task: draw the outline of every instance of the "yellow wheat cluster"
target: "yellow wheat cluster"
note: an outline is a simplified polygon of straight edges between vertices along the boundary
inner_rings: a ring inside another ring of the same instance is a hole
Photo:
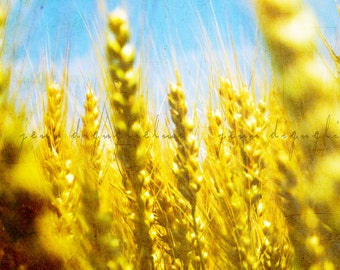
[[[100,62],[105,73],[102,79],[108,103],[97,97],[98,89],[87,85],[80,132],[72,137],[69,129],[67,68],[61,82],[56,82],[53,74],[46,72],[46,84],[36,86],[47,95],[41,102],[43,134],[29,133],[25,124],[27,110],[14,102],[19,94],[11,88],[11,64],[4,60],[3,53],[6,46],[6,25],[9,9],[0,7],[0,269],[165,269],[319,269],[334,270],[340,268],[339,251],[340,206],[339,195],[340,184],[338,126],[336,122],[340,117],[338,106],[339,90],[339,58],[321,33],[314,18],[301,1],[253,0],[259,25],[272,62],[271,81],[262,98],[255,94],[255,85],[237,84],[221,72],[213,75],[219,80],[208,88],[212,98],[206,105],[206,119],[189,119],[190,111],[186,100],[187,90],[178,71],[176,83],[168,83],[168,119],[173,121],[167,128],[162,127],[150,109],[142,75],[143,66],[137,68],[135,48],[131,43],[131,33],[127,15],[123,9],[115,9],[108,17],[105,56],[106,62]],[[317,49],[323,43],[334,62],[335,71],[328,67]],[[191,112],[196,115],[196,105]],[[156,119],[154,127],[151,119]]]

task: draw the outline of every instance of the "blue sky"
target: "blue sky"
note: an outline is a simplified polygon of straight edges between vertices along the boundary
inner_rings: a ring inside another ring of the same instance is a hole
[[[177,0],[129,0],[124,1],[108,1],[107,10],[111,10],[117,6],[122,6],[126,8],[130,16],[131,24],[133,33],[136,40],[143,38],[141,34],[152,34],[153,37],[158,47],[163,47],[165,41],[169,42],[169,35],[173,40],[178,35],[184,50],[189,50],[197,47],[194,36],[199,24],[198,14],[201,16],[204,26],[211,31],[213,22],[213,14],[210,7],[213,7],[216,18],[220,25],[230,23],[234,30],[239,31],[241,25],[243,31],[247,31],[252,34],[255,29],[246,0],[232,1],[186,0],[187,1]],[[12,25],[18,24],[25,27],[26,31],[29,35],[24,37],[31,39],[29,46],[32,57],[37,57],[36,53],[40,50],[39,42],[43,42],[48,39],[58,41],[54,44],[59,46],[59,50],[63,53],[63,43],[67,38],[71,37],[72,46],[74,50],[74,54],[84,54],[89,48],[90,44],[88,38],[88,34],[84,24],[90,24],[102,20],[103,14],[98,6],[99,1],[89,0],[17,0],[13,10]]]
[[[130,19],[134,43],[138,51],[142,53],[141,63],[150,71],[149,81],[150,87],[159,89],[154,94],[156,99],[161,103],[166,95],[167,76],[173,69],[171,56],[172,50],[176,50],[176,60],[185,78],[192,77],[186,84],[197,83],[197,78],[203,78],[206,72],[200,68],[208,65],[207,58],[207,50],[224,50],[218,43],[215,19],[219,26],[224,44],[231,45],[229,30],[232,35],[241,64],[245,69],[251,64],[257,29],[253,8],[250,0],[126,0],[120,1],[90,0],[15,0],[13,4],[13,10],[9,24],[16,48],[15,60],[21,76],[31,78],[30,73],[36,73],[36,80],[44,62],[45,52],[49,55],[50,61],[55,63],[58,70],[63,66],[67,45],[69,49],[70,80],[77,82],[90,75],[94,77],[96,63],[95,50],[88,33],[93,36],[97,47],[104,47],[96,41],[102,40],[105,33],[105,18],[109,10],[121,5],[127,9]],[[339,52],[339,18],[334,0],[309,0],[305,3],[311,7],[318,19],[321,28],[334,48]],[[85,91],[82,87],[77,86],[73,93],[74,99],[81,99]],[[207,33],[207,37],[211,40],[211,47],[206,47],[207,39],[202,37],[200,25],[201,21]],[[192,97],[197,89],[191,91]]]

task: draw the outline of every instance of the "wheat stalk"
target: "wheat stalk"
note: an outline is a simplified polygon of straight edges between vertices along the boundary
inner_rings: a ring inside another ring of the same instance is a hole
[[[203,248],[199,233],[197,222],[197,214],[196,210],[197,206],[197,193],[201,187],[202,177],[200,174],[200,170],[198,160],[198,143],[192,133],[194,127],[187,117],[187,107],[182,86],[179,76],[177,76],[177,84],[171,84],[168,99],[172,121],[175,125],[174,136],[176,143],[176,154],[173,166],[173,171],[177,179],[177,188],[185,199],[190,203],[191,209],[192,228],[186,228],[187,231],[181,232],[186,239],[180,240],[177,253],[181,254],[184,269],[189,269],[190,263],[194,269],[205,269],[205,261],[203,255]],[[196,259],[189,254],[192,252],[198,257]]]
[[[51,183],[53,194],[51,202],[55,208],[54,212],[48,213],[42,217],[38,224],[39,229],[41,234],[44,239],[44,247],[52,253],[57,254],[62,258],[65,263],[67,261],[72,266],[80,265],[87,268],[89,264],[84,258],[84,252],[81,248],[81,243],[76,242],[71,236],[80,229],[81,225],[77,214],[80,192],[80,188],[73,162],[74,158],[71,154],[70,148],[71,146],[66,130],[66,115],[65,92],[66,84],[62,87],[52,81],[48,75],[46,87],[47,95],[47,109],[44,114],[44,128],[45,132],[41,147],[41,156],[40,156],[47,180]],[[79,256],[72,257],[72,252],[77,252]],[[68,245],[70,249],[63,249],[62,245]],[[54,224],[46,229],[47,223]]]
[[[338,103],[336,99],[339,95],[339,86],[334,75],[330,73],[317,54],[316,43],[317,32],[313,16],[306,10],[302,10],[302,1],[279,1],[267,0],[265,1],[256,1],[259,22],[269,49],[276,74],[276,80],[280,92],[279,97],[282,103],[287,109],[291,127],[300,135],[313,133],[324,135],[323,139],[312,145],[306,140],[298,140],[302,148],[302,158],[304,162],[300,164],[300,170],[308,170],[309,177],[305,180],[300,176],[292,173],[299,170],[287,165],[287,161],[278,163],[285,179],[283,192],[288,197],[286,211],[291,215],[292,206],[298,213],[313,217],[312,228],[305,223],[308,218],[288,218],[291,231],[291,239],[294,245],[297,259],[297,264],[311,269],[331,267],[339,264],[338,254],[340,250],[333,242],[325,240],[339,235],[339,221],[337,212],[339,208],[339,202],[335,199],[336,187],[339,183],[339,171],[328,160],[338,160],[338,148],[339,142],[328,134],[339,134],[339,127],[328,122],[330,116],[338,118],[339,114]],[[308,235],[297,237],[298,241],[294,241],[298,233],[294,228],[306,229]],[[322,195],[317,191],[325,186],[329,187],[326,195]],[[318,215],[320,211],[330,213],[327,215]],[[299,194],[303,190],[309,190],[303,195]],[[323,226],[330,226],[328,230]],[[265,27],[269,24],[273,27]]]
[[[88,169],[86,172],[78,171],[80,182],[81,195],[80,198],[81,206],[78,211],[78,218],[81,220],[82,230],[84,237],[82,245],[88,259],[94,269],[99,269],[105,265],[110,269],[126,268],[131,266],[122,253],[122,237],[117,233],[113,233],[113,208],[107,205],[105,194],[107,187],[103,181],[106,180],[104,176],[104,166],[102,156],[102,151],[100,147],[99,128],[100,126],[98,101],[91,88],[86,93],[86,99],[84,105],[85,113],[82,118],[83,122],[82,137],[83,137],[81,154],[83,158],[83,166]]]
[[[147,171],[145,170],[146,162],[146,148],[142,141],[142,137],[146,126],[145,110],[143,100],[138,97],[138,75],[137,71],[133,66],[135,56],[134,49],[128,42],[130,37],[129,27],[126,14],[121,10],[116,10],[109,16],[109,25],[110,29],[114,35],[109,35],[107,41],[107,55],[110,77],[111,80],[107,89],[113,114],[112,115],[112,120],[115,130],[119,135],[119,139],[117,142],[117,155],[124,169],[124,174],[123,179],[126,192],[132,198],[131,205],[131,214],[135,227],[134,231],[137,247],[137,264],[140,269],[153,269],[153,242],[149,234],[151,223],[153,222],[152,207],[152,201],[149,195]]]

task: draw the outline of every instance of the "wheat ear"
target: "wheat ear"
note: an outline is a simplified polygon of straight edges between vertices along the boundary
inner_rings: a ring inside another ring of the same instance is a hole
[[[187,239],[188,241],[183,241],[180,243],[178,248],[181,252],[184,259],[184,269],[188,269],[190,264],[196,269],[205,269],[205,261],[203,257],[203,253],[202,242],[200,238],[197,222],[197,214],[196,210],[197,206],[197,195],[202,183],[202,174],[201,176],[198,160],[198,143],[193,133],[193,124],[187,117],[187,107],[183,90],[179,76],[177,76],[177,84],[171,84],[168,99],[172,121],[175,125],[174,136],[176,143],[176,154],[173,167],[173,171],[177,179],[177,188],[185,199],[190,203],[191,209],[191,218],[193,223],[192,228],[188,228],[193,232],[187,231],[185,235],[191,235],[192,239]],[[194,251],[199,263],[195,263],[194,258],[190,258],[189,253]],[[186,247],[182,245],[190,245]]]
[[[300,165],[300,169],[308,172],[309,176],[306,180],[296,179],[292,173],[287,173],[293,169],[287,169],[287,162],[278,162],[284,177],[286,176],[283,193],[289,194],[290,200],[295,202],[296,211],[307,213],[313,217],[312,228],[308,228],[306,223],[306,231],[315,231],[312,235],[298,244],[293,240],[293,234],[291,238],[295,246],[296,254],[299,255],[299,248],[308,254],[308,258],[297,258],[297,263],[301,266],[313,268],[318,267],[325,268],[331,265],[339,265],[339,258],[336,254],[340,252],[339,247],[332,242],[326,240],[339,234],[339,220],[337,212],[340,207],[339,202],[336,198],[336,188],[339,184],[339,170],[335,168],[334,161],[339,162],[338,152],[339,142],[335,137],[328,134],[339,134],[340,127],[329,121],[331,117],[339,118],[340,112],[338,108],[339,86],[336,78],[325,65],[318,55],[316,43],[317,33],[317,26],[311,13],[302,8],[302,1],[294,0],[288,1],[261,0],[255,1],[260,25],[268,47],[275,71],[275,81],[279,90],[278,96],[282,106],[287,108],[291,128],[301,136],[297,143],[301,145],[303,161]],[[302,136],[307,134],[321,137],[312,145],[309,140],[301,140]],[[300,219],[289,219],[290,229],[307,221]],[[325,193],[320,194],[319,190],[327,187]],[[302,197],[300,193],[302,189],[307,190]],[[326,215],[315,214],[320,212],[330,213]],[[288,212],[292,209],[285,208]]]
[[[46,146],[43,153],[45,156],[44,164],[48,175],[49,180],[53,185],[55,196],[60,198],[63,203],[68,204],[64,200],[69,197],[69,191],[73,188],[74,182],[74,176],[71,171],[71,167],[72,161],[71,161],[68,147],[65,127],[66,125],[66,117],[64,109],[65,104],[64,95],[64,89],[57,84],[49,81],[47,83],[47,109],[45,112],[44,118],[46,142]],[[61,199],[62,196],[67,196],[63,199]]]
[[[81,243],[76,241],[71,237],[80,227],[80,222],[77,215],[80,192],[79,180],[75,172],[74,164],[75,156],[71,153],[70,148],[71,144],[66,129],[66,105],[65,94],[67,85],[65,83],[62,88],[59,84],[53,82],[48,74],[46,83],[47,101],[47,107],[44,113],[44,139],[41,145],[41,161],[45,170],[45,176],[52,186],[53,196],[52,203],[56,209],[55,213],[47,213],[39,222],[40,233],[44,239],[44,245],[50,252],[58,254],[62,257],[64,261],[68,261],[71,268],[77,265],[88,268],[89,264],[84,258],[84,251],[81,247]],[[77,256],[72,256],[73,251],[79,254]],[[63,244],[69,248],[62,249]],[[51,226],[47,227],[48,222]]]
[[[98,174],[99,179],[101,175],[101,152],[99,148],[100,146],[100,139],[98,135],[100,126],[99,117],[99,112],[98,101],[92,89],[89,89],[86,93],[86,100],[84,104],[85,113],[82,119],[83,124],[82,135],[83,140],[82,144],[86,157],[89,157],[95,169]]]
[[[130,32],[127,17],[124,11],[117,9],[109,17],[109,27],[112,34],[107,37],[107,57],[110,76],[110,82],[107,90],[110,100],[112,111],[112,119],[115,130],[118,135],[117,148],[117,155],[124,170],[123,182],[127,193],[132,198],[131,209],[135,228],[134,231],[137,247],[137,264],[140,269],[153,269],[153,242],[149,234],[151,223],[153,222],[152,211],[152,205],[148,190],[147,192],[148,180],[147,173],[145,169],[146,163],[146,147],[142,140],[146,125],[146,121],[144,102],[138,95],[138,71],[133,67],[135,56],[134,48],[129,44]]]

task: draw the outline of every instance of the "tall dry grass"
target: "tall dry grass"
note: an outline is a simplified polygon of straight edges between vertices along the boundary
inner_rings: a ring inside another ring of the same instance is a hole
[[[104,71],[103,81],[108,101],[108,111],[102,111],[97,97],[98,89],[87,87],[83,107],[81,132],[72,141],[68,127],[68,72],[66,68],[62,82],[54,82],[53,74],[46,72],[46,100],[41,103],[43,134],[28,133],[25,124],[25,109],[14,102],[18,94],[10,85],[12,64],[0,60],[0,227],[0,269],[300,269],[336,269],[340,268],[339,253],[340,204],[339,199],[339,126],[334,123],[340,116],[338,106],[339,70],[331,71],[318,51],[317,42],[319,38],[329,52],[335,68],[339,67],[338,57],[320,31],[312,15],[303,6],[302,1],[253,0],[259,25],[272,62],[272,81],[261,98],[239,81],[235,82],[221,73],[213,74],[220,79],[209,90],[215,102],[206,102],[206,119],[190,119],[190,115],[195,115],[197,107],[190,108],[186,102],[187,91],[177,70],[177,82],[169,84],[168,95],[170,131],[152,123],[156,118],[149,107],[142,78],[143,66],[137,68],[127,14],[119,8],[108,16],[105,62],[99,63]],[[6,43],[5,30],[9,9],[0,8],[1,57]],[[204,127],[198,133],[193,131],[200,126]],[[109,135],[113,144],[105,141]]]

